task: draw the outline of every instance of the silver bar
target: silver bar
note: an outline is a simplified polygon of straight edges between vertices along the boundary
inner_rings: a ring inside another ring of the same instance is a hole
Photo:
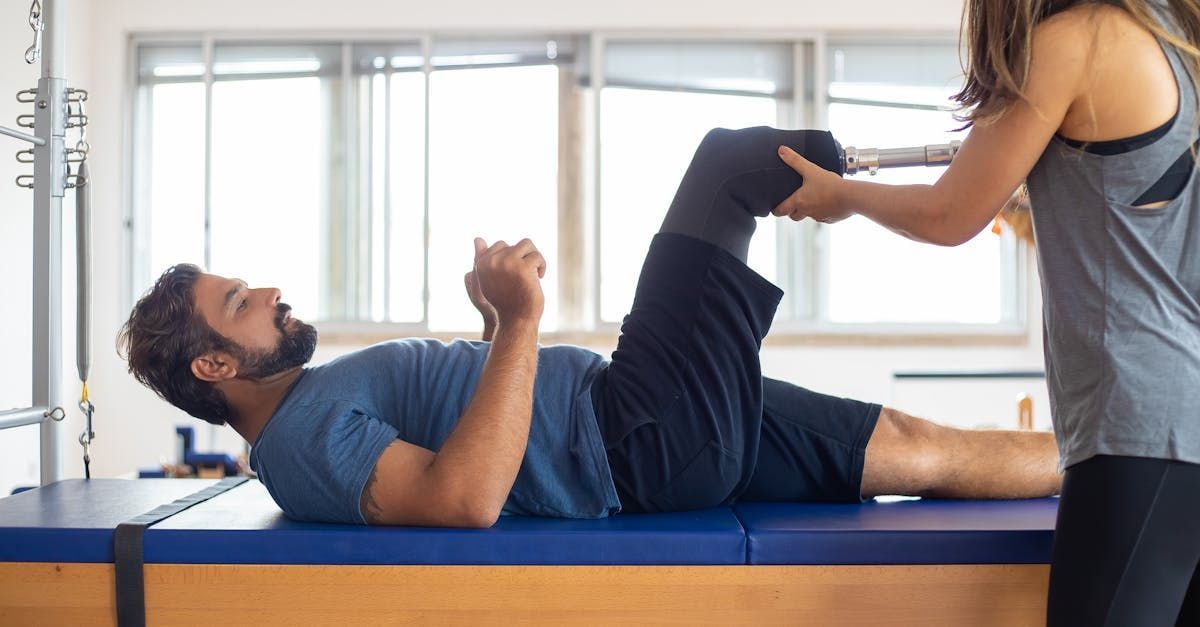
[[[43,36],[42,78],[54,78],[61,79],[65,77],[66,61],[66,17],[67,13],[66,0],[43,0],[43,17],[45,25]]]
[[[29,142],[37,146],[45,146],[45,141],[44,139],[2,126],[0,126],[0,135],[4,135]]]
[[[65,183],[65,152],[64,147],[66,96],[65,65],[67,0],[43,0],[43,14],[45,22],[41,77],[38,84],[35,112],[35,128],[46,144],[35,147],[33,243],[33,366],[32,401],[35,406],[53,407],[61,405],[61,329],[62,325],[61,304],[62,271],[61,264],[62,218],[61,212]],[[46,485],[62,478],[62,465],[60,456],[61,426],[56,420],[41,421],[41,484]]]
[[[956,140],[946,144],[938,144],[921,146],[884,149],[845,147],[844,152],[845,175],[849,176],[864,171],[874,174],[879,168],[891,168],[921,166],[941,166],[948,165],[961,147],[961,142]]]
[[[30,425],[41,423],[49,409],[45,407],[32,407],[21,409],[0,411],[0,430],[10,428]]]
[[[85,382],[89,379],[91,361],[90,356],[90,285],[91,281],[90,200],[91,181],[89,168],[86,161],[79,164],[78,173],[81,179],[81,184],[75,188],[76,203],[77,307],[76,325],[77,329],[77,369],[80,381]]]

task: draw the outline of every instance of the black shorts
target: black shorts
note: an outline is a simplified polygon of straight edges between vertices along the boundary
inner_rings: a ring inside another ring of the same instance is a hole
[[[787,501],[816,500],[859,501],[864,452],[880,411],[880,406],[818,394],[790,384],[761,377],[758,353],[783,292],[726,251],[706,242],[678,234],[660,233],[652,241],[639,280],[632,309],[623,323],[617,350],[593,383],[592,396],[618,495],[625,512],[679,511],[733,503],[736,499]]]

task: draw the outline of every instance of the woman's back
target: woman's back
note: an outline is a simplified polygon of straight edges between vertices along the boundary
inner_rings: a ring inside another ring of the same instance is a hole
[[[1057,26],[1054,21],[1070,21],[1092,33],[1089,64],[1083,79],[1087,83],[1080,96],[1068,109],[1059,131],[1060,136],[1086,142],[1108,141],[1135,136],[1159,127],[1173,118],[1177,110],[1178,91],[1171,65],[1156,37],[1125,11],[1109,5],[1081,5],[1049,18],[1043,28]]]

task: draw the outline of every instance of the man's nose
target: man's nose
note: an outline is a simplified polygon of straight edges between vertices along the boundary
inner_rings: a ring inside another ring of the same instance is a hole
[[[281,291],[277,288],[265,288],[266,295],[268,299],[268,304],[273,307],[279,303],[281,299]]]

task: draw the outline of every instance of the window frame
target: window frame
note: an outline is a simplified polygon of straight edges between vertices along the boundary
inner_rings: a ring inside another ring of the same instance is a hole
[[[608,341],[618,333],[619,323],[602,321],[600,297],[600,178],[603,174],[599,137],[603,122],[601,98],[605,83],[605,46],[612,41],[747,41],[791,44],[794,86],[788,118],[777,121],[795,128],[826,128],[830,99],[827,55],[833,42],[847,41],[888,44],[957,42],[956,32],[899,33],[856,31],[717,31],[695,30],[643,31],[574,31],[563,29],[552,34],[577,37],[585,47],[590,83],[582,90],[571,73],[578,64],[560,64],[558,181],[559,331],[542,335],[579,341]],[[352,34],[273,32],[134,33],[128,37],[124,159],[127,175],[122,178],[125,219],[125,290],[127,308],[141,295],[134,292],[148,275],[148,216],[142,214],[134,182],[144,164],[145,115],[135,105],[139,98],[138,51],[141,46],[160,44],[200,44],[204,56],[206,161],[205,186],[206,262],[212,248],[208,226],[211,209],[211,118],[214,47],[223,42],[342,44],[342,119],[330,122],[341,126],[348,171],[353,174],[343,183],[347,213],[353,210],[359,177],[360,132],[357,116],[352,50],[358,44],[420,43],[425,90],[424,257],[423,321],[416,323],[329,318],[314,322],[325,335],[350,342],[368,338],[407,336],[451,337],[429,331],[429,85],[435,40],[477,34],[438,30],[357,37]],[[779,283],[786,293],[813,294],[802,306],[785,298],[780,318],[773,324],[772,337],[783,344],[832,343],[979,344],[1008,344],[1027,340],[1029,315],[1030,249],[1023,241],[1005,247],[1001,304],[1006,318],[997,323],[837,323],[828,321],[828,226],[809,221],[777,229],[776,243]],[[370,288],[370,272],[343,271],[342,282],[356,276],[360,286],[341,285],[344,299],[352,289]],[[491,38],[535,37],[544,34],[524,30],[486,33]],[[346,227],[344,245],[348,247],[358,230]],[[370,196],[357,203],[360,214]],[[370,314],[369,302],[364,301],[363,312]],[[368,243],[372,239],[369,228],[364,231]],[[340,287],[331,282],[330,292]]]

